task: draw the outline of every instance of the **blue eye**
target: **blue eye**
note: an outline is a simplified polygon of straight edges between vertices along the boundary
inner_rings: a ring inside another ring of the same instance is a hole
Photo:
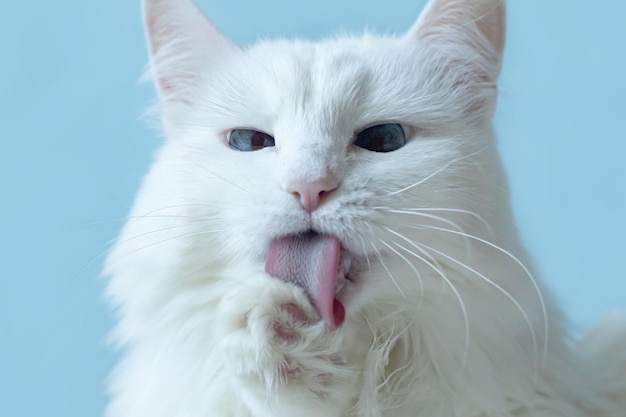
[[[390,152],[398,149],[405,145],[406,139],[404,130],[400,124],[380,124],[365,129],[358,134],[354,143],[355,145],[368,150],[376,152]]]
[[[269,147],[275,146],[275,142],[273,137],[265,133],[254,130],[244,129],[234,129],[229,134],[228,141],[231,148],[241,151],[254,151]]]

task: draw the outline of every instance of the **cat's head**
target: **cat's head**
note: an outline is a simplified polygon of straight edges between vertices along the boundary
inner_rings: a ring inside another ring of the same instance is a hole
[[[500,0],[432,0],[410,31],[401,37],[340,37],[317,43],[297,41],[266,41],[243,49],[224,37],[190,0],[145,0],[144,10],[152,73],[158,91],[167,141],[156,164],[167,187],[152,190],[150,210],[184,204],[185,215],[195,219],[198,233],[188,235],[190,240],[218,243],[220,255],[243,262],[264,264],[271,244],[282,237],[300,234],[333,236],[340,244],[342,253],[353,257],[363,276],[372,268],[399,279],[416,280],[414,263],[436,263],[437,253],[427,249],[442,240],[461,247],[463,241],[455,232],[485,233],[496,210],[493,194],[499,185],[492,149],[490,119],[493,112],[504,37],[504,7]],[[393,285],[390,281],[369,286],[373,292]],[[399,287],[413,284],[396,282]]]

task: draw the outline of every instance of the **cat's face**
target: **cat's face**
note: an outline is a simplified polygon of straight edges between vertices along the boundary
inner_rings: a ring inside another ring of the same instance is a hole
[[[463,156],[472,147],[464,143],[472,129],[466,124],[462,113],[449,117],[455,104],[432,85],[441,85],[421,73],[429,72],[428,65],[411,66],[419,52],[407,42],[378,41],[376,56],[371,56],[372,42],[355,40],[348,45],[331,43],[320,45],[305,44],[261,45],[244,52],[213,72],[196,98],[200,102],[187,108],[186,129],[177,139],[182,152],[196,163],[186,167],[195,184],[191,198],[204,203],[228,224],[232,233],[227,237],[239,251],[244,247],[252,256],[264,254],[271,238],[311,230],[339,237],[346,248],[358,254],[371,253],[381,244],[372,237],[382,234],[384,227],[398,227],[388,209],[407,210],[422,207],[447,207],[451,205],[448,194],[455,193],[463,176],[453,170],[434,177],[427,184],[402,191],[437,171],[441,167]],[[372,145],[354,143],[366,129],[382,125],[381,129],[396,129],[391,135],[398,136],[404,146],[392,146],[388,152],[380,152]],[[328,183],[314,208],[304,206],[299,188],[320,181]],[[272,145],[250,151],[242,144],[239,149],[228,140],[252,140],[250,130],[263,133],[272,138]]]
[[[387,267],[383,259],[390,256],[404,266],[413,241],[429,242],[436,238],[433,227],[453,228],[459,224],[470,228],[480,220],[486,184],[482,151],[492,141],[488,122],[493,109],[498,60],[490,67],[480,52],[462,42],[439,44],[431,34],[433,27],[419,23],[402,38],[381,38],[370,36],[317,43],[293,42],[267,42],[242,50],[225,39],[188,4],[177,20],[167,17],[168,10],[152,11],[158,18],[148,19],[154,70],[161,95],[168,141],[158,163],[172,166],[174,188],[178,199],[188,204],[187,215],[197,220],[197,242],[212,233],[219,233],[222,254],[246,263],[264,263],[272,241],[283,236],[311,233],[333,236],[340,242],[342,254],[355,259],[350,274],[367,274],[364,264]],[[191,22],[192,29],[177,39],[167,39],[168,30],[183,22]]]

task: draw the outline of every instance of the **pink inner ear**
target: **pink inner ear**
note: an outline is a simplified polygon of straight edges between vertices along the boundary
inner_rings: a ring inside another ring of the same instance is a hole
[[[191,0],[143,0],[144,8],[143,12],[146,32],[151,59],[152,70],[157,84],[158,89],[165,99],[177,101],[187,101],[186,91],[197,87],[198,78],[210,63],[219,59],[221,54],[234,49],[232,44],[217,30]]]
[[[176,1],[172,2],[155,0],[143,0],[143,10],[145,29],[148,40],[150,53],[153,57],[157,55],[164,45],[176,40],[183,32],[176,34],[176,26],[183,30],[185,22],[179,22],[180,16],[185,16],[179,9],[185,6],[184,2],[180,2]]]
[[[166,21],[167,16],[160,13],[167,13],[167,11],[159,11],[155,10],[155,6],[153,1],[145,1],[144,17],[146,33],[148,40],[148,45],[152,60],[154,76],[159,88],[162,92],[171,93],[174,89],[174,83],[159,70],[159,63],[163,58],[162,53],[162,49],[167,43],[167,41],[172,39],[174,31],[169,28]]]
[[[499,67],[505,40],[505,9],[504,0],[460,0],[456,1],[442,0],[431,0],[410,31],[411,35],[421,39],[429,38],[435,40],[440,37],[447,39],[455,38],[485,57],[495,66]],[[481,42],[476,40],[478,34],[482,35],[484,45],[485,39],[492,47],[480,47]]]

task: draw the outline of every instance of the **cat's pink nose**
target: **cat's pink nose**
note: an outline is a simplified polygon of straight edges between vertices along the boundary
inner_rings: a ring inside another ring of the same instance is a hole
[[[299,201],[302,207],[308,212],[313,212],[319,207],[325,197],[332,191],[337,188],[338,184],[334,176],[330,172],[323,177],[312,181],[298,180],[290,182],[286,187],[286,191],[294,195]]]

